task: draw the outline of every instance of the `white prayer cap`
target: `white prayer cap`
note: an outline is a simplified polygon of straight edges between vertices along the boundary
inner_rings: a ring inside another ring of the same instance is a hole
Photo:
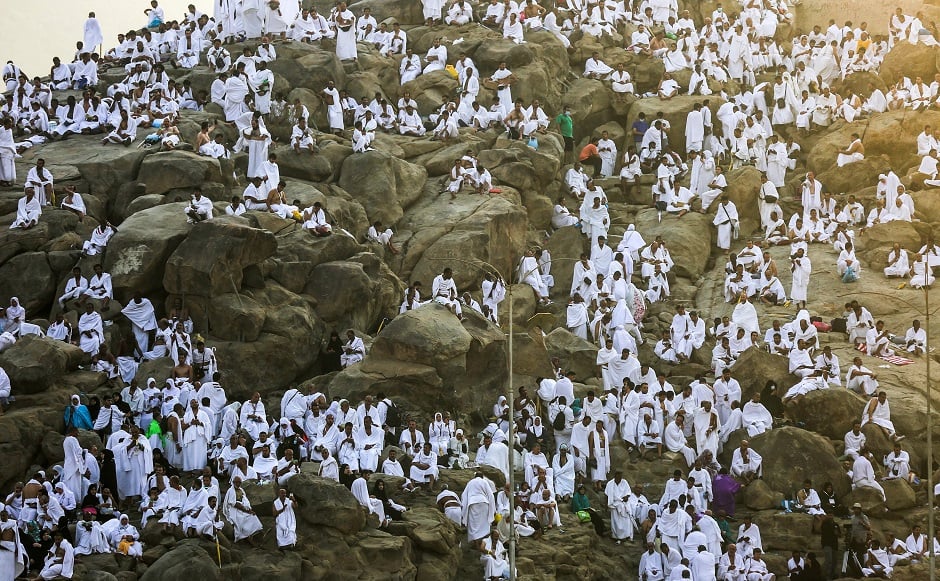
[[[634,231],[635,229],[635,225],[633,224],[629,224],[627,228],[627,231]]]
[[[455,435],[463,435],[464,433],[464,431],[462,429],[458,429],[455,431]]]
[[[879,174],[878,179],[880,180],[878,181],[883,181],[887,179],[887,176],[884,174]]]

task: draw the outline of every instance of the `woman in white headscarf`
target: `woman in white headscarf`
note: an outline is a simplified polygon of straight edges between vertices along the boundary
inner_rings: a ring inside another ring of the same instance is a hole
[[[451,468],[464,469],[470,464],[469,451],[469,441],[464,436],[464,431],[461,429],[456,429],[453,436],[448,445],[448,450],[450,457],[450,464]]]
[[[379,517],[380,526],[384,526],[387,522],[383,504],[380,500],[369,495],[367,480],[361,476],[353,482],[351,489],[352,494],[362,506],[369,510],[370,514],[375,514]]]
[[[496,419],[496,425],[503,433],[508,433],[509,429],[509,408],[506,396],[500,395],[498,398],[497,402],[493,407],[493,415]]]
[[[4,321],[3,330],[10,333],[15,333],[26,319],[26,310],[20,303],[17,297],[11,297],[9,306],[5,309],[6,320]]]
[[[428,441],[432,446],[432,451],[439,456],[446,455],[449,443],[453,434],[448,423],[444,421],[442,413],[437,412],[434,417],[434,421],[428,426]]]

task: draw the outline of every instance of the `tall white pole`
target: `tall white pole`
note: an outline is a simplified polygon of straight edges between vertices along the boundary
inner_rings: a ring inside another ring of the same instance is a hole
[[[513,292],[510,278],[508,290],[509,308],[508,369],[508,400],[510,420],[508,437],[510,446],[509,454],[510,458],[509,477],[510,492],[509,497],[510,522],[509,529],[509,553],[510,581],[516,581],[516,537],[514,513],[515,503],[515,487],[514,444],[515,426],[514,415],[513,362],[513,337],[514,331]]]
[[[930,272],[929,266],[925,266],[924,302],[926,339],[924,348],[926,359],[926,402],[927,424],[927,470],[928,492],[928,534],[930,551],[929,560],[929,581],[936,581],[935,553],[934,548],[935,528],[933,460],[933,442],[932,433],[933,429],[932,412],[932,390],[930,370],[931,365],[930,340],[931,335],[929,293],[928,277]]]

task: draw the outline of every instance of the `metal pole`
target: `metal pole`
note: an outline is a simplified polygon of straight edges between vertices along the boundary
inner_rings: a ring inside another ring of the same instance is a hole
[[[510,414],[509,431],[508,436],[510,444],[510,459],[509,482],[510,486],[509,505],[510,510],[509,543],[509,553],[510,581],[516,581],[516,535],[514,517],[515,480],[514,453],[514,440],[515,430],[514,407],[513,372],[513,336],[514,332],[513,313],[513,296],[511,279],[509,279],[508,295],[509,307],[508,372],[509,376],[508,399]]]
[[[928,277],[930,272],[929,266],[925,266],[924,296],[925,306],[925,327],[926,337],[925,341],[926,373],[927,449],[927,473],[929,506],[928,517],[928,531],[930,551],[929,560],[929,581],[936,581],[935,554],[934,550],[935,518],[934,504],[935,500],[934,492],[932,434],[933,427],[932,414],[932,391],[930,371],[931,354],[930,349],[930,314]]]

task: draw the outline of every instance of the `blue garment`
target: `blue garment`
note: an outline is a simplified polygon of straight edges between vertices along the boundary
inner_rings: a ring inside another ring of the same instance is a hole
[[[74,406],[70,405],[65,408],[64,418],[66,429],[73,425],[78,429],[91,430],[93,426],[89,411],[85,405]]]

